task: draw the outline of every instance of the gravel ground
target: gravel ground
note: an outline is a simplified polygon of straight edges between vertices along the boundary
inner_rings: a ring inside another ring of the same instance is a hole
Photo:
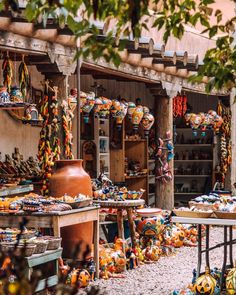
[[[191,282],[192,276],[192,271],[197,265],[197,248],[183,247],[179,249],[175,255],[167,257],[161,257],[159,261],[155,263],[142,265],[142,266],[134,270],[126,272],[126,278],[118,279],[98,280],[92,284],[97,285],[102,289],[102,294],[113,295],[122,295],[126,294],[131,295],[170,295],[175,288],[178,289],[186,287]],[[223,248],[216,248],[210,255],[211,267],[220,267],[223,261]],[[223,242],[223,228],[219,227],[210,229],[210,246],[220,242]],[[204,269],[205,260],[203,258],[203,265],[202,272]],[[236,232],[234,229],[234,236],[236,236]]]

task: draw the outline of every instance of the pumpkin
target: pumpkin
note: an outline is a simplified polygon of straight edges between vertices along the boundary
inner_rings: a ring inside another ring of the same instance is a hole
[[[194,289],[195,293],[200,295],[202,294],[207,295],[211,295],[215,294],[215,290],[217,286],[217,282],[210,273],[210,271],[208,267],[206,267],[205,274],[196,279],[196,281],[194,285]]]
[[[235,264],[234,268],[230,269],[230,270],[226,278],[226,290],[227,294],[231,295],[235,295],[236,293],[236,266]]]

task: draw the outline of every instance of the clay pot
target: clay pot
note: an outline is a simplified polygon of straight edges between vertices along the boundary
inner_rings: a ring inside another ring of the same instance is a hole
[[[51,196],[56,197],[60,197],[66,194],[72,196],[72,197],[77,195],[80,193],[85,195],[92,196],[92,188],[90,176],[84,171],[82,164],[83,160],[77,159],[75,160],[62,160],[56,161],[55,170],[50,179],[49,186]],[[88,222],[77,225],[68,226],[61,229],[63,253],[64,257],[70,257],[74,248],[81,241],[83,241],[83,245],[89,245],[92,249],[93,227],[92,222]]]

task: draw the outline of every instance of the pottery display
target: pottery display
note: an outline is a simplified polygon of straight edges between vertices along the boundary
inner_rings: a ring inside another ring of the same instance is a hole
[[[25,116],[26,120],[38,121],[39,120],[39,116],[38,111],[35,104],[31,104],[33,105],[29,105],[25,110]]]
[[[89,119],[89,114],[93,108],[95,103],[95,96],[93,92],[91,92],[87,94],[86,97],[82,96],[81,99],[81,110],[82,110],[85,123],[88,123]]]
[[[127,113],[127,111],[128,107],[126,103],[120,103],[120,110],[116,112],[115,119],[116,117],[116,125],[118,129],[121,129],[122,125],[122,123]]]
[[[7,87],[3,86],[0,86],[0,103],[9,103],[10,101],[10,96],[7,90]]]
[[[76,196],[80,194],[92,196],[92,190],[91,179],[89,175],[84,171],[82,164],[83,161],[79,159],[75,160],[62,160],[56,161],[56,165],[55,170],[51,177],[49,181],[49,187],[51,196],[58,197],[67,194],[71,196]],[[62,245],[64,253],[66,253],[66,257],[72,253],[74,247],[75,247],[81,239],[84,243],[89,245],[91,250],[92,240],[93,235],[92,233],[93,227],[92,222],[88,222],[80,224],[66,227],[61,229],[62,239]]]

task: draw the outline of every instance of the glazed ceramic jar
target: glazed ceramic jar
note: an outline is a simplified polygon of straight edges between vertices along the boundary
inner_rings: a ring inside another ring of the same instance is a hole
[[[75,196],[81,193],[85,195],[92,196],[92,190],[91,179],[89,175],[84,171],[82,164],[83,160],[76,159],[78,160],[62,160],[56,161],[55,171],[50,179],[49,186],[51,196],[56,197],[60,197],[66,194],[71,196]],[[74,247],[82,240],[84,245],[89,245],[92,249],[93,226],[91,221],[86,223],[78,224],[79,225],[68,226],[61,229],[62,241],[63,252],[66,257],[69,257],[72,253]]]
[[[23,102],[23,96],[20,90],[20,88],[19,88],[15,86],[11,88],[10,99],[13,102]]]

